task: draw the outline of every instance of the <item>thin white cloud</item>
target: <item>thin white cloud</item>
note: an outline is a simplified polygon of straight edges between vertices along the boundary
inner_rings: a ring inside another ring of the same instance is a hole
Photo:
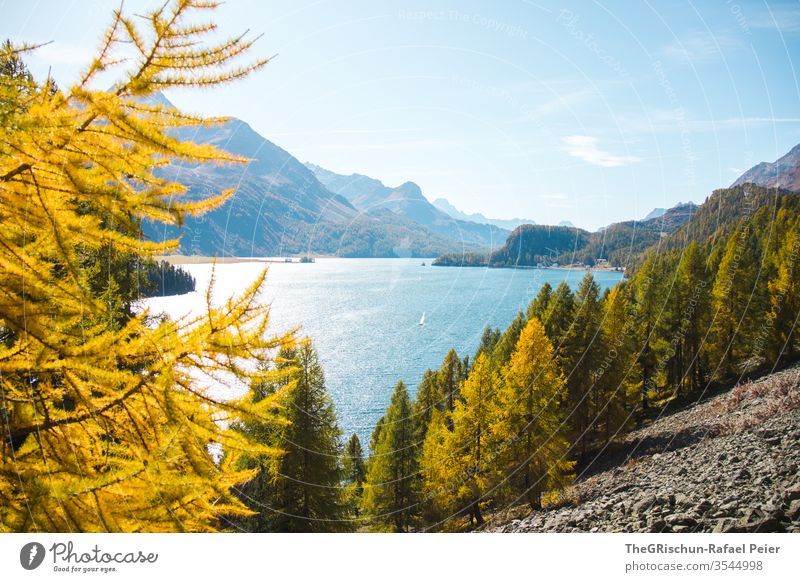
[[[723,34],[713,34],[705,33],[694,33],[675,39],[661,48],[659,52],[663,58],[682,62],[697,63],[704,63],[713,62],[724,57],[726,53],[740,46],[740,41],[730,36]]]
[[[388,128],[384,129],[376,128],[351,128],[329,129],[320,130],[318,129],[302,131],[285,131],[269,132],[270,138],[287,137],[310,137],[317,139],[323,134],[338,135],[366,135],[379,134],[383,135],[392,134],[403,134],[421,132],[425,128]]]
[[[525,114],[512,120],[512,123],[517,123],[529,121],[538,121],[566,111],[574,111],[576,107],[588,102],[597,97],[598,93],[593,89],[582,88],[574,91],[560,93],[557,95],[541,101],[531,106],[525,107]]]
[[[800,8],[787,6],[775,9],[771,9],[758,16],[747,21],[747,25],[751,28],[762,29],[770,29],[775,30],[783,34],[793,34],[800,33]]]
[[[625,166],[638,161],[637,157],[617,155],[603,150],[598,146],[596,138],[590,136],[580,135],[562,137],[562,141],[566,146],[566,150],[569,155],[594,165],[602,167],[616,167]]]
[[[472,147],[481,143],[476,141],[440,138],[421,139],[380,142],[356,143],[322,143],[310,145],[299,145],[294,147],[293,151],[305,155],[310,153],[343,151],[352,152],[392,151],[430,149],[447,149]]]
[[[726,117],[718,119],[697,119],[687,115],[683,109],[665,109],[649,108],[645,115],[641,112],[632,112],[619,115],[620,123],[619,129],[627,133],[646,133],[661,132],[670,133],[687,131],[696,132],[713,132],[731,129],[751,129],[775,126],[781,124],[800,124],[800,117],[745,116],[741,117]]]

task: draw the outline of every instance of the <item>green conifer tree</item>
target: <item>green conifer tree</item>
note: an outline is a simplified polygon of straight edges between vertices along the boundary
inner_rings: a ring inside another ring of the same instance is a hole
[[[519,311],[510,325],[502,334],[496,344],[490,358],[492,366],[499,369],[508,361],[512,354],[521,332],[526,323],[526,318],[522,311]]]
[[[632,414],[636,407],[641,388],[641,373],[638,362],[638,347],[635,334],[635,321],[627,294],[630,286],[618,285],[613,288],[604,302],[605,312],[601,328],[606,353],[594,374],[597,422],[597,433],[605,444],[632,425]]]
[[[576,294],[573,322],[564,337],[558,360],[562,374],[566,377],[567,392],[565,406],[570,437],[576,450],[583,454],[596,431],[597,395],[593,394],[596,378],[602,359],[606,354],[603,336],[600,332],[602,313],[599,298],[599,288],[590,272],[583,277]]]
[[[421,444],[424,440],[434,411],[444,407],[444,402],[441,397],[438,382],[438,374],[428,368],[424,374],[420,384],[417,389],[416,398],[414,404],[414,420],[417,432],[417,439]]]
[[[357,434],[353,433],[347,443],[343,457],[343,468],[346,482],[357,484],[361,489],[366,477],[366,467],[364,459],[362,446]]]
[[[663,298],[661,281],[664,275],[658,268],[653,257],[649,255],[640,269],[632,280],[635,309],[634,313],[638,325],[636,330],[637,340],[639,347],[639,364],[642,374],[641,408],[646,411],[650,404],[650,400],[657,398],[659,388],[663,383],[663,369],[660,365],[665,349],[664,344],[659,333],[659,321],[663,308]]]
[[[347,505],[355,517],[359,517],[361,500],[363,492],[363,485],[366,479],[366,464],[364,458],[363,449],[357,434],[353,433],[345,446],[342,462],[345,489],[344,494]]]
[[[389,528],[399,532],[408,531],[415,515],[419,488],[418,459],[418,444],[413,415],[413,407],[404,383],[400,380],[395,389],[385,415],[368,465],[366,482],[364,487],[363,506],[364,513],[372,519],[377,529]]]
[[[792,362],[799,354],[797,324],[800,313],[800,220],[782,208],[778,215],[776,222],[783,225],[778,249],[775,254],[775,275],[769,283],[770,318],[773,329],[767,352],[771,362],[776,363],[782,358]]]
[[[575,305],[575,298],[573,293],[568,284],[562,281],[557,287],[548,303],[548,307],[545,313],[544,319],[540,320],[544,326],[547,335],[554,347],[557,356],[559,355],[568,331],[573,322]]]
[[[489,357],[491,356],[502,334],[498,328],[494,328],[494,329],[487,325],[484,329],[481,338],[478,348],[476,350],[473,360],[477,359],[478,355],[481,353],[485,353]]]
[[[284,426],[267,434],[266,444],[283,451],[271,471],[260,471],[252,487],[259,490],[273,489],[265,500],[258,499],[249,487],[242,488],[243,497],[253,511],[260,515],[246,521],[244,527],[256,525],[260,531],[304,532],[342,531],[350,528],[342,482],[345,477],[341,463],[342,452],[340,442],[341,434],[337,424],[334,408],[326,389],[324,375],[315,350],[307,340],[294,349],[284,353],[284,367],[288,367],[290,382],[283,401],[282,412],[286,422]],[[259,433],[260,427],[247,424],[240,428],[254,437]]]
[[[460,386],[463,380],[464,374],[464,368],[462,360],[459,358],[455,350],[451,348],[448,352],[437,375],[437,384],[443,404],[448,411],[453,411],[456,402],[460,396]]]
[[[707,268],[698,244],[693,241],[686,246],[677,273],[680,313],[675,322],[675,328],[680,332],[682,361],[677,379],[678,391],[684,395],[699,391],[704,384],[708,366],[702,350],[704,339],[707,335],[710,318],[710,295],[711,287]]]
[[[743,364],[752,352],[751,340],[758,327],[755,315],[757,311],[754,298],[757,284],[758,261],[754,237],[748,224],[742,224],[728,239],[724,254],[720,263],[711,294],[713,317],[711,332],[711,356],[714,363],[714,378],[722,380],[743,372]]]
[[[545,282],[542,286],[537,295],[531,302],[526,313],[528,319],[535,317],[541,321],[539,322],[545,322],[545,318],[553,295],[553,290],[551,285],[549,282]]]

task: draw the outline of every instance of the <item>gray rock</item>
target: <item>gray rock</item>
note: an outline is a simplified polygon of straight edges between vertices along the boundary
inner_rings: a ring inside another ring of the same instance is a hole
[[[712,509],[713,505],[708,499],[704,499],[695,506],[694,510],[697,514],[702,515],[706,513],[711,509]]]
[[[692,516],[688,514],[683,513],[679,513],[666,516],[665,519],[666,523],[673,527],[677,525],[692,526],[697,525],[697,520]]]
[[[713,533],[725,533],[730,532],[735,530],[736,520],[729,518],[718,519],[712,530]]]
[[[800,499],[800,484],[796,484],[786,490],[784,496],[787,501],[791,501]]]
[[[656,497],[651,495],[635,503],[632,507],[632,512],[637,515],[644,513],[650,509],[654,505],[655,505],[657,500]]]
[[[771,533],[784,531],[780,521],[772,516],[769,516],[754,523],[749,524],[746,531],[761,533]]]
[[[800,499],[794,499],[789,504],[788,510],[785,512],[787,517],[792,521],[800,521]]]

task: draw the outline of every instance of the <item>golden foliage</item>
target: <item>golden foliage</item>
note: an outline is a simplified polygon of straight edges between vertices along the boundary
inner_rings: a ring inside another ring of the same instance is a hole
[[[502,411],[501,421],[497,425],[498,438],[508,444],[505,450],[506,474],[515,485],[515,489],[534,508],[541,507],[542,495],[548,490],[565,486],[571,482],[574,463],[568,460],[570,446],[565,437],[565,424],[559,408],[565,396],[564,380],[555,363],[552,344],[546,335],[543,327],[536,317],[532,317],[523,329],[511,358],[502,371],[503,382],[498,396]]]
[[[99,51],[78,83],[64,92],[49,83],[24,91],[24,106],[14,108],[0,135],[0,360],[0,418],[3,424],[0,464],[0,531],[204,531],[218,528],[217,517],[248,512],[229,490],[252,475],[235,469],[239,451],[259,452],[258,446],[225,426],[233,417],[269,418],[274,412],[274,400],[225,400],[211,395],[198,379],[204,375],[250,383],[274,349],[293,343],[293,335],[267,337],[268,309],[258,301],[266,272],[240,295],[216,307],[209,289],[205,314],[177,321],[158,321],[143,312],[119,324],[89,284],[83,260],[107,247],[144,259],[176,247],[177,241],[158,244],[142,240],[139,226],[144,219],[179,225],[184,217],[215,208],[230,196],[230,190],[210,199],[192,202],[181,199],[186,187],[158,176],[158,167],[175,161],[228,163],[242,161],[212,147],[185,142],[175,137],[175,128],[217,122],[148,103],[147,96],[165,88],[217,85],[246,75],[266,64],[264,59],[242,66],[235,62],[254,42],[241,36],[213,44],[203,40],[216,26],[197,23],[193,16],[215,9],[216,3],[178,0],[147,14],[140,23],[118,10]],[[121,71],[121,79],[110,92],[94,89],[99,74]],[[21,104],[23,96],[11,82],[0,85],[0,102]],[[137,54],[132,64],[117,57],[122,44],[135,47]],[[225,452],[218,460],[210,451],[213,443]]]

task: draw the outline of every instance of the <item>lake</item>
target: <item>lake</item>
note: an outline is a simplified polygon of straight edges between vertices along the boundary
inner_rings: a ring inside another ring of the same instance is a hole
[[[454,346],[461,357],[474,354],[485,325],[505,329],[519,310],[524,310],[546,281],[555,288],[562,280],[576,288],[585,272],[554,269],[506,269],[431,267],[431,260],[413,259],[321,259],[313,263],[271,263],[263,300],[272,302],[271,321],[274,332],[302,325],[302,334],[313,338],[326,374],[327,385],[335,404],[341,428],[346,437],[355,431],[366,448],[373,427],[383,413],[398,380],[403,379],[412,394],[426,369],[439,367],[448,350]],[[174,317],[202,312],[205,307],[204,293],[211,276],[211,264],[190,264],[182,266],[196,278],[198,292],[179,296],[148,299],[145,303],[154,312],[165,312]],[[214,295],[218,302],[244,289],[261,271],[264,263],[247,262],[217,265]],[[621,279],[621,273],[597,271],[594,276],[601,288],[612,286]],[[217,387],[236,392],[243,388]],[[418,325],[424,312],[425,326]]]

